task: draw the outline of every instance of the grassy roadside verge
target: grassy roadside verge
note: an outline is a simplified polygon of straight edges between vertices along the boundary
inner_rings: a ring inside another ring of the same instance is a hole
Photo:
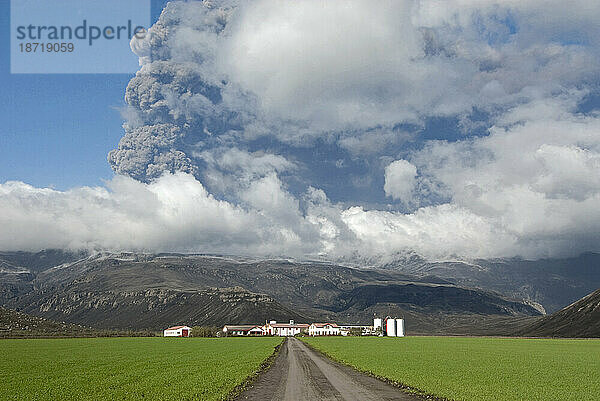
[[[229,401],[233,400],[254,383],[262,373],[269,369],[277,358],[286,339],[284,337],[277,346],[275,346],[272,354],[267,357],[259,366],[256,370],[246,377],[246,379],[232,390],[231,390],[227,396],[222,399]]]
[[[330,337],[302,338],[309,345],[338,361],[362,371],[387,380],[408,390],[420,394],[431,394],[441,398],[464,400],[574,400],[593,399],[600,391],[600,383],[597,379],[597,373],[600,369],[600,340],[561,340],[486,338],[427,337],[383,338],[354,337],[350,338]]]

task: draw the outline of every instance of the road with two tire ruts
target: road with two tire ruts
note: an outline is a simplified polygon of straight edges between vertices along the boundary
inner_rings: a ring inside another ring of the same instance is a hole
[[[279,354],[269,369],[261,374],[252,386],[237,397],[236,400],[256,401],[273,400],[295,401],[300,400],[351,400],[362,401],[403,400],[408,401],[423,400],[419,396],[408,394],[389,384],[355,370],[350,367],[339,364],[312,350],[299,340],[295,338],[287,338],[283,344]]]

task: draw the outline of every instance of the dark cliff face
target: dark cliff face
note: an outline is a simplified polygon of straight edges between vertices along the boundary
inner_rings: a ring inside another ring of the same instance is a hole
[[[526,336],[551,337],[600,337],[600,289],[599,289],[574,303],[551,315],[545,317],[519,331],[518,334]]]
[[[374,314],[384,314],[388,311],[398,314],[410,314],[414,329],[425,321],[431,327],[439,327],[449,320],[444,317],[450,315],[460,320],[464,317],[476,319],[487,316],[522,317],[540,315],[539,311],[523,302],[505,297],[497,293],[459,287],[434,277],[416,277],[392,270],[372,269],[358,269],[327,263],[298,263],[285,260],[256,260],[190,255],[105,254],[92,256],[51,268],[35,270],[17,286],[13,283],[11,292],[6,292],[0,302],[12,308],[18,308],[35,315],[98,327],[128,329],[154,329],[177,323],[196,325],[219,325],[227,323],[261,323],[268,319],[304,321],[330,319],[347,323],[369,323]]]

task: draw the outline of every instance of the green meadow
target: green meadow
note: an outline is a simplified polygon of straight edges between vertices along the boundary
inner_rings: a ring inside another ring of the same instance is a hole
[[[484,338],[430,337],[381,338],[377,337],[319,337],[302,339],[307,343],[339,361],[353,366],[358,369],[420,390],[426,393],[455,400],[589,400],[598,399],[600,392],[600,340]]]
[[[266,358],[273,353],[275,346],[281,342],[281,338],[236,338],[214,339],[190,338],[88,338],[84,339],[50,339],[0,340],[0,400],[7,400],[218,400],[223,398],[255,371]]]

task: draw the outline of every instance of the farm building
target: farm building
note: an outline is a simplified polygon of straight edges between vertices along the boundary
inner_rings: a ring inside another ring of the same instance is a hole
[[[312,336],[323,336],[340,335],[340,328],[337,324],[333,323],[314,323],[310,325],[308,330],[308,334]]]
[[[223,333],[228,336],[230,335],[237,336],[259,336],[265,334],[263,327],[255,325],[225,325],[223,328]]]
[[[375,318],[373,326],[361,325],[340,325],[331,322],[327,323],[311,323],[313,324],[296,323],[292,320],[287,323],[279,323],[273,320],[263,325],[225,325],[223,328],[223,334],[227,336],[294,336],[303,333],[313,336],[360,335],[364,336],[373,335],[383,335],[399,337],[404,336],[404,323],[403,319],[388,319]]]
[[[189,337],[191,330],[191,328],[187,326],[173,326],[175,327],[171,327],[164,330],[164,337]]]
[[[293,336],[299,334],[308,330],[309,326],[308,324],[297,324],[292,320],[288,323],[278,323],[275,321],[270,322],[264,326],[265,335],[286,336]]]
[[[373,326],[357,325],[340,325],[340,335],[346,336],[350,334],[357,335],[367,336],[368,335],[375,335],[375,330],[374,332]]]

